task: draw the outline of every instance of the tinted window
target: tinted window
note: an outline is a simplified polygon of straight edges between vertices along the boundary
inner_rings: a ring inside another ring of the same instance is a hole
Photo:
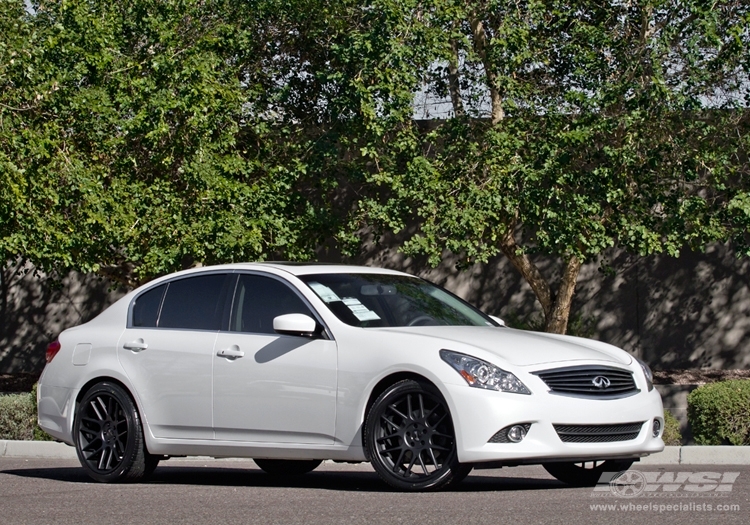
[[[137,327],[156,327],[157,323],[159,308],[167,285],[160,285],[144,293],[137,297],[133,305],[132,316],[132,326]]]
[[[273,327],[273,320],[276,316],[292,313],[300,313],[313,316],[306,304],[289,286],[273,278],[246,274],[240,276],[235,295],[232,318],[230,325],[230,330],[235,331],[255,333],[275,334]]]
[[[209,274],[177,280],[169,283],[157,325],[161,328],[174,328],[212,330],[220,330],[221,322],[226,294],[226,286],[227,274]]]

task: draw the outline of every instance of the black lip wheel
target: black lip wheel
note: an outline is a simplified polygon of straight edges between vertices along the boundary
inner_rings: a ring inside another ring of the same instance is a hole
[[[145,448],[140,421],[136,407],[126,392],[119,385],[103,382],[93,386],[84,396],[78,406],[74,422],[74,434],[76,451],[82,465],[92,479],[103,482],[137,481],[152,473],[158,462],[158,457],[149,455]]]
[[[368,414],[365,426],[365,443],[374,468],[381,478],[394,488],[410,491],[435,490],[464,479],[471,469],[471,465],[460,465],[457,458],[455,435],[452,420],[446,403],[437,389],[430,385],[411,380],[404,380],[391,386],[376,400]]]
[[[634,461],[632,460],[607,460],[603,461],[594,461],[582,463],[575,463],[559,462],[542,464],[546,471],[560,481],[569,485],[582,487],[595,486],[604,472],[620,472],[628,470]]]
[[[281,476],[294,475],[301,475],[312,471],[319,466],[322,462],[321,460],[289,460],[267,459],[254,459],[255,462],[262,470],[271,475]]]

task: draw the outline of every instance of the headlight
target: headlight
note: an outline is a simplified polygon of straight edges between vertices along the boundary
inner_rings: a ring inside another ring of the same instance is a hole
[[[649,391],[653,390],[653,374],[649,366],[645,362],[641,360],[636,358],[642,369],[644,373],[647,382],[648,390]]]
[[[454,368],[466,381],[471,387],[522,394],[531,394],[527,387],[515,376],[487,362],[468,355],[446,350],[440,350],[440,357]]]

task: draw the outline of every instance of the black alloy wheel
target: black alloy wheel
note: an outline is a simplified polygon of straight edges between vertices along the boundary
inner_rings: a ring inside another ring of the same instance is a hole
[[[95,385],[85,394],[78,405],[74,423],[74,433],[75,447],[80,461],[89,476],[100,482],[130,482],[142,480],[152,473],[159,461],[160,457],[149,454],[145,447],[140,419],[136,406],[125,390],[115,383],[103,382]]]
[[[546,471],[561,482],[574,486],[583,487],[595,486],[600,479],[603,473],[608,472],[619,473],[628,470],[635,460],[606,460],[602,461],[594,461],[582,463],[556,462],[542,464]]]
[[[254,462],[265,472],[271,475],[281,476],[300,475],[305,474],[312,471],[319,466],[322,462],[321,460],[290,460],[268,459],[254,459]]]
[[[381,394],[370,409],[365,424],[365,444],[374,469],[385,482],[396,489],[408,491],[436,490],[461,481],[468,475],[472,467],[458,463],[455,433],[447,404],[438,390],[432,385],[411,380],[404,380],[393,385]]]

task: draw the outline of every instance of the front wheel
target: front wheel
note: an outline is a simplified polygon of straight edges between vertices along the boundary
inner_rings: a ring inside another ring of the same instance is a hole
[[[269,474],[281,476],[292,475],[301,475],[312,471],[321,464],[322,460],[289,460],[267,459],[254,459],[254,462],[264,471]]]
[[[149,455],[145,446],[140,419],[136,406],[126,391],[118,385],[110,382],[101,382],[89,389],[78,405],[74,421],[74,438],[76,451],[80,461],[89,476],[97,481],[109,483],[140,481],[152,473],[158,463],[158,456]]]
[[[617,473],[628,470],[634,461],[632,460],[606,460],[581,463],[574,463],[560,462],[542,464],[546,471],[560,481],[569,485],[582,487],[595,486],[604,472],[613,472]]]
[[[471,465],[463,465],[458,462],[456,439],[452,420],[446,403],[439,391],[434,386],[412,380],[405,380],[394,384],[379,396],[369,411],[365,424],[365,444],[374,469],[385,482],[396,489],[408,491],[436,490],[464,479],[471,469]]]

